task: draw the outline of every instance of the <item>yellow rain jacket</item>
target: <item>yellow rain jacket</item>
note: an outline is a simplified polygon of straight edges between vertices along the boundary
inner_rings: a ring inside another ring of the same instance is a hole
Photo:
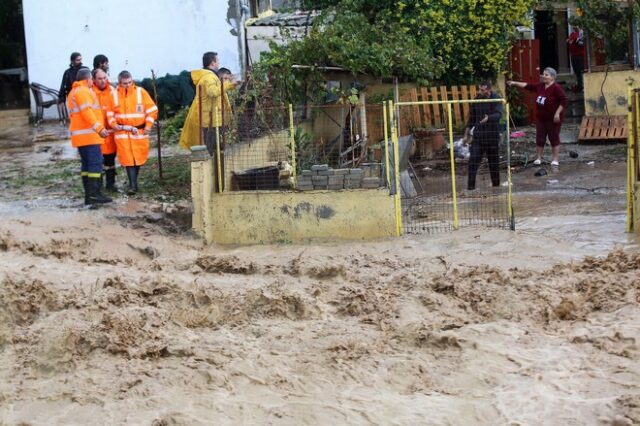
[[[223,127],[222,116],[223,101],[221,96],[223,91],[221,82],[217,75],[212,71],[208,69],[199,69],[191,72],[192,80],[196,86],[196,93],[186,118],[180,138],[179,144],[183,149],[188,149],[192,146],[201,144],[200,129],[209,127]],[[225,127],[231,120],[232,116],[231,106],[226,92],[234,88],[235,84],[228,82],[224,82],[224,123]],[[201,104],[202,112],[198,109]]]

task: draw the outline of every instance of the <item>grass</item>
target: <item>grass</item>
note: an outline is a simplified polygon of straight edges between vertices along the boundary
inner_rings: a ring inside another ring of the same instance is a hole
[[[3,175],[0,179],[0,191],[10,199],[12,193],[21,197],[43,195],[53,192],[75,198],[81,198],[83,194],[81,180],[79,174],[81,163],[77,160],[61,160],[45,165],[40,165],[27,168],[14,168],[3,171]],[[175,156],[163,158],[163,180],[159,176],[156,158],[150,158],[141,169],[139,177],[139,184],[140,190],[136,198],[169,202],[173,202],[190,199],[191,182],[190,169],[191,165],[189,156]],[[126,171],[122,168],[118,168],[117,183],[121,188],[126,188],[127,184]]]

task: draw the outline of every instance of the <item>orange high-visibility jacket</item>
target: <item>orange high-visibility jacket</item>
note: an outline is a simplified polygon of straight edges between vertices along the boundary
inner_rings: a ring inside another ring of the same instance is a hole
[[[104,129],[104,121],[102,111],[94,92],[90,90],[87,80],[73,82],[72,89],[67,98],[67,106],[70,116],[70,127],[71,143],[73,147],[102,144],[104,140],[98,133]]]
[[[150,96],[145,89],[133,85],[125,89],[119,86],[115,94],[113,114],[109,114],[109,123],[113,128],[117,125],[133,126],[138,129],[138,135],[126,130],[116,131],[114,136],[117,148],[117,154],[119,162],[123,166],[143,165],[148,160],[149,142],[148,134],[158,116],[158,109]]]
[[[114,101],[116,89],[114,88],[107,82],[106,87],[101,90],[94,82],[92,89],[95,94],[102,109],[102,113],[105,125],[105,126],[109,131],[110,127],[108,123],[109,118],[107,117],[113,112],[114,106]],[[112,154],[116,153],[116,146],[114,138],[114,134],[110,132],[110,133],[104,140],[104,142],[101,148],[103,155]]]

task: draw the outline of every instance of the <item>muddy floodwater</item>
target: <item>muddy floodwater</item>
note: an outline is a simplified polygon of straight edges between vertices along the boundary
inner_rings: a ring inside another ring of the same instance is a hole
[[[0,153],[3,191],[0,197],[0,425],[215,425],[262,424],[285,425],[625,425],[640,424],[640,253],[638,236],[625,233],[625,164],[619,148],[606,146],[577,147],[582,157],[538,178],[530,165],[514,171],[515,230],[477,228],[369,242],[232,247],[208,246],[189,231],[181,207],[144,198],[120,198],[112,205],[94,210],[83,208],[78,194],[67,193],[62,182],[45,191],[35,181],[14,185],[21,168],[61,161],[44,152]]]

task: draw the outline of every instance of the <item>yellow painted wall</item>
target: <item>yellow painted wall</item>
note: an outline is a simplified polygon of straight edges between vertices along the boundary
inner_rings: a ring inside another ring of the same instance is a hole
[[[212,213],[212,238],[206,241],[222,244],[255,244],[285,242],[298,242],[312,239],[333,240],[349,240],[372,239],[395,236],[394,202],[387,189],[363,190],[286,192],[275,191],[263,192],[229,192],[213,195],[210,206]]]
[[[605,99],[609,115],[627,115],[627,89],[630,83],[635,87],[640,86],[640,71],[627,70],[625,71],[609,71],[608,74],[603,72],[593,72],[584,74],[584,82],[585,112],[586,116],[593,116],[606,115],[605,104]],[[604,97],[601,95],[604,91]]]
[[[194,206],[193,229],[209,243],[230,244],[255,244],[304,241],[312,239],[329,240],[353,240],[374,239],[394,236],[396,231],[394,200],[387,189],[289,192],[271,191],[249,191],[214,193],[211,160],[200,157],[192,160],[192,194]]]

